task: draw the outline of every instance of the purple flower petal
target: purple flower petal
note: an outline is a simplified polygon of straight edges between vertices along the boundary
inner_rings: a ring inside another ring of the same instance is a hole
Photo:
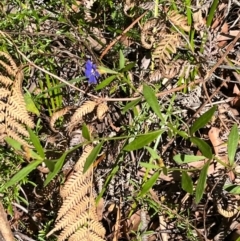
[[[89,60],[87,60],[85,66],[85,76],[88,80],[88,83],[91,84],[97,84],[97,80],[100,76],[99,72],[97,70],[96,64],[93,64],[93,62]]]

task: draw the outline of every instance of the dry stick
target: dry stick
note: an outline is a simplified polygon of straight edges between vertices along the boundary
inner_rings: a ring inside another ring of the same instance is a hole
[[[141,18],[145,16],[145,14],[149,11],[145,11],[142,15],[135,20],[134,20],[132,24],[128,25],[130,26],[126,28],[122,33],[122,34],[115,38],[107,47],[102,53],[100,57],[100,60],[104,57],[111,48],[120,40],[122,36],[130,30]]]
[[[1,202],[0,203],[0,232],[5,240],[8,241],[15,241],[13,234],[11,231],[11,229],[7,219],[5,211],[3,206]]]

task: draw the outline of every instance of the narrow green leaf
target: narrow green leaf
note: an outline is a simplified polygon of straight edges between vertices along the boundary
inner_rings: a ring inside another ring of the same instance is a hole
[[[21,145],[22,147],[21,143],[20,143],[17,141],[9,137],[5,137],[5,141],[12,147],[16,150],[18,151],[22,151]]]
[[[133,68],[135,65],[135,64],[136,63],[132,62],[128,64],[122,69],[121,68],[121,72],[126,72]]]
[[[63,154],[59,159],[55,160],[52,161],[55,162],[56,162],[54,166],[53,171],[48,173],[46,180],[44,182],[44,187],[48,185],[59,172],[61,169],[63,165],[65,159],[67,155],[65,154]]]
[[[82,144],[80,144],[76,146],[69,150],[65,152],[64,153],[60,158],[56,160],[52,160],[53,163],[55,163],[54,167],[52,172],[49,172],[45,181],[44,182],[44,187],[48,185],[51,180],[53,180],[54,177],[58,174],[62,167],[65,159],[68,154],[75,150],[79,148]]]
[[[99,84],[95,87],[95,90],[100,90],[107,86],[115,79],[116,79],[117,75],[113,75],[111,76],[110,76],[104,80]]]
[[[208,14],[206,23],[207,27],[210,27],[216,11],[217,11],[217,7],[219,2],[219,0],[213,0],[212,4],[210,8],[210,10]]]
[[[196,120],[192,125],[191,129],[190,130],[190,134],[192,135],[201,128],[205,126],[211,119],[213,115],[217,108],[217,106],[214,106],[210,109]]]
[[[192,137],[190,138],[191,142],[192,142],[196,145],[197,145],[199,149],[206,158],[211,159],[212,159],[212,148],[204,141],[196,137]]]
[[[230,166],[232,166],[234,164],[234,160],[238,145],[239,138],[238,129],[238,128],[236,124],[234,124],[231,130],[229,135],[227,144],[228,156]]]
[[[95,147],[87,158],[85,163],[84,165],[83,172],[84,174],[93,163],[96,159],[98,155],[101,150],[102,146],[104,142],[103,140],[102,142],[101,142]]]
[[[110,74],[118,74],[118,72],[110,69],[102,66],[98,66],[98,69],[101,74],[107,73]]]
[[[160,156],[156,153],[158,152],[150,147],[146,146],[145,148],[147,149],[150,154],[152,158],[152,159],[157,160],[155,159],[159,160],[160,158]]]
[[[153,132],[145,134],[138,137],[130,143],[129,144],[125,146],[123,150],[127,151],[131,151],[136,150],[142,148],[153,141],[154,140],[164,131],[161,130],[159,131]]]
[[[183,171],[182,174],[181,185],[183,190],[191,194],[193,193],[193,183],[191,177],[186,173],[188,172]]]
[[[87,125],[84,123],[83,122],[82,130],[82,134],[85,139],[89,141],[91,140],[91,136],[88,129]]]
[[[197,184],[196,188],[195,201],[197,205],[200,201],[203,195],[205,188],[207,178],[207,174],[210,163],[210,159],[203,167],[200,174]]]
[[[141,98],[134,100],[126,104],[123,109],[123,113],[125,113],[130,109],[136,105],[140,102]]]
[[[139,163],[141,167],[143,167],[147,169],[159,169],[159,167],[160,166],[149,163],[141,162]]]
[[[33,113],[37,115],[38,117],[40,114],[40,113],[36,106],[31,97],[27,92],[25,95],[24,93],[24,99],[26,104],[26,108],[28,111]]]
[[[203,160],[207,157],[203,156],[199,156],[189,155],[182,154],[178,154],[173,157],[173,158],[176,163],[180,165],[183,164],[194,162],[198,161]]]
[[[52,171],[53,173],[55,164],[52,160],[49,160],[45,159],[44,162],[49,169],[51,173]]]
[[[143,197],[153,186],[156,182],[160,174],[160,171],[158,171],[154,173],[150,179],[149,177],[149,180],[144,184],[143,185],[139,194],[138,193],[138,197]]]
[[[227,184],[229,185],[224,185],[224,190],[225,190],[230,193],[235,195],[239,195],[240,193],[240,186],[235,184]]]
[[[2,187],[0,191],[1,191],[11,186],[16,184],[21,180],[27,176],[31,171],[35,170],[38,165],[42,163],[42,160],[36,160],[34,161],[33,161],[25,167],[23,168],[16,174]]]
[[[44,149],[43,148],[38,137],[39,136],[36,136],[34,132],[28,127],[28,129],[27,127],[30,136],[30,140],[31,140],[37,152],[41,157],[42,158],[44,159],[45,157]]]
[[[163,122],[165,122],[165,121],[160,110],[161,108],[159,104],[158,103],[157,97],[156,97],[154,92],[150,86],[144,84],[143,87],[143,94],[147,102],[152,109]]]
[[[124,68],[125,64],[125,58],[121,49],[119,52],[119,68],[120,70]]]

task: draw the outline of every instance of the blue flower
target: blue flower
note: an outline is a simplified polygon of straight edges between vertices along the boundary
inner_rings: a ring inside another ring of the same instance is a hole
[[[97,84],[97,80],[100,76],[99,72],[97,71],[96,66],[92,61],[88,60],[87,61],[85,67],[85,76],[88,80],[88,83],[91,84]]]

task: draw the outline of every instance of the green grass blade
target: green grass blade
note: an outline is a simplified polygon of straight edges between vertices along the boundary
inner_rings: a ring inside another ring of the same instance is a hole
[[[183,164],[194,162],[202,160],[206,159],[205,158],[205,156],[200,156],[188,155],[182,154],[178,154],[173,157],[173,158],[176,163],[180,165]]]
[[[153,186],[156,182],[160,174],[160,171],[158,171],[154,173],[150,179],[149,177],[149,180],[144,184],[143,185],[139,194],[138,193],[138,197],[143,197]]]
[[[103,140],[102,142],[101,142],[92,150],[90,154],[87,158],[85,163],[84,165],[83,172],[84,174],[93,163],[96,159],[98,155],[101,150],[102,146],[104,142]]]
[[[84,122],[82,128],[82,134],[85,139],[89,141],[91,140],[91,135],[87,126]]]
[[[104,80],[99,84],[95,87],[95,90],[100,90],[107,86],[115,79],[116,79],[117,75],[113,75],[109,77]]]
[[[190,138],[191,141],[192,142],[196,145],[197,145],[199,149],[206,158],[211,159],[212,159],[213,155],[212,152],[212,148],[204,141],[198,138],[194,137]]]
[[[206,112],[195,121],[192,125],[192,126],[190,130],[190,134],[192,135],[201,128],[205,126],[211,119],[214,114],[215,110],[216,112],[217,106],[214,106]]]
[[[203,167],[200,174],[197,184],[196,188],[195,201],[197,205],[200,201],[203,195],[205,188],[207,178],[207,174],[210,163],[210,159]]]
[[[31,140],[37,152],[43,160],[44,158],[45,160],[45,155],[44,150],[37,135],[35,135],[35,134],[29,127],[27,128],[30,136],[30,140]]]
[[[154,132],[148,133],[147,133],[138,137],[130,143],[129,144],[125,146],[123,150],[127,151],[131,151],[136,150],[142,148],[150,143],[154,140],[161,134],[164,132],[162,130]]]
[[[42,163],[42,160],[37,160],[33,161],[25,167],[23,168],[15,175],[2,187],[0,191],[1,191],[11,186],[16,184],[27,176],[31,171],[35,170],[38,165]]]
[[[209,27],[211,26],[213,18],[214,18],[214,14],[216,11],[219,1],[220,0],[214,0],[212,4],[209,12],[208,15],[206,23],[206,26]]]
[[[239,138],[238,128],[236,124],[234,124],[231,130],[229,135],[227,144],[228,156],[230,166],[232,166],[234,163],[235,155],[237,150]]]
[[[193,193],[193,183],[191,177],[186,173],[188,172],[183,171],[182,174],[181,185],[183,190],[191,194]]]
[[[121,49],[119,52],[119,68],[120,70],[124,68],[125,64],[125,58]]]
[[[154,92],[150,86],[144,84],[143,87],[143,94],[147,102],[152,109],[162,121],[162,122],[166,122],[165,121],[160,110],[161,108],[159,104],[158,103],[157,97],[156,97]]]

